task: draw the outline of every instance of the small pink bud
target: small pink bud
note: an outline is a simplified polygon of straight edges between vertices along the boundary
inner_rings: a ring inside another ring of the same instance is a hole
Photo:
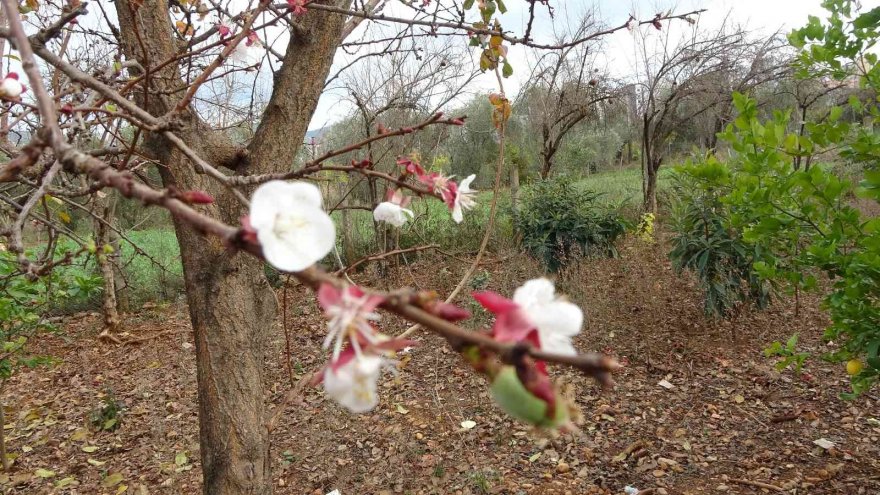
[[[60,112],[64,114],[72,114],[73,112],[73,108],[71,104],[70,103],[66,103],[60,108]]]
[[[246,39],[246,43],[245,41],[246,46],[252,46],[256,43],[259,43],[259,38],[258,33],[252,30],[247,33]]]
[[[432,312],[437,316],[445,320],[452,322],[456,322],[470,318],[471,313],[465,309],[459,307],[455,305],[443,302],[441,302],[434,305]]]
[[[178,194],[177,198],[186,203],[191,204],[211,204],[214,202],[214,198],[210,195],[203,191],[193,190],[189,190]]]
[[[229,26],[224,23],[218,23],[216,27],[219,35],[221,39],[224,38],[230,34],[231,30]]]

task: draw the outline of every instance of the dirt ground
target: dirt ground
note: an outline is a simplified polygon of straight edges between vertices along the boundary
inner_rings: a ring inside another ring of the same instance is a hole
[[[550,436],[510,421],[492,404],[482,378],[475,376],[439,338],[422,334],[423,343],[401,358],[397,375],[385,374],[380,406],[370,414],[352,416],[324,398],[319,389],[308,389],[298,403],[287,402],[271,440],[277,494],[323,494],[337,488],[343,494],[622,494],[628,484],[645,494],[762,493],[819,494],[879,494],[880,486],[880,392],[875,390],[850,403],[837,397],[848,388],[842,365],[810,360],[804,375],[777,371],[761,351],[769,343],[799,332],[804,349],[817,353],[826,348],[819,337],[826,322],[816,294],[804,296],[796,316],[792,300],[777,301],[767,312],[744,312],[731,321],[716,322],[702,315],[699,290],[691,279],[675,275],[661,246],[628,240],[619,259],[584,261],[558,275],[557,287],[583,308],[588,319],[576,347],[610,353],[628,365],[609,394],[571,370],[553,369],[555,375],[575,387],[585,418],[581,433]],[[194,353],[184,305],[146,308],[125,318],[128,331],[143,342],[119,346],[96,341],[100,320],[92,313],[68,318],[64,333],[43,340],[41,351],[61,359],[55,367],[18,374],[4,391],[8,448],[17,457],[10,473],[0,475],[2,493],[141,494],[197,494],[200,483]],[[314,300],[300,287],[288,290],[289,326],[294,354],[291,367],[296,379],[318,369],[325,359],[320,349],[324,323]],[[452,289],[466,268],[465,261],[432,254],[382,278],[364,272],[353,277],[359,282]],[[508,294],[523,280],[540,274],[540,268],[521,254],[491,256],[472,284]],[[269,412],[276,415],[290,388],[284,354],[284,335],[280,322],[271,328],[274,343],[266,362]],[[123,405],[116,429],[102,432],[90,425],[90,413],[109,396]],[[389,318],[380,325],[388,333],[399,333],[406,324]],[[489,318],[464,298],[462,304],[477,313],[471,324],[485,325]],[[476,428],[463,429],[463,420],[474,420]],[[832,442],[822,447],[813,442],[822,439]]]

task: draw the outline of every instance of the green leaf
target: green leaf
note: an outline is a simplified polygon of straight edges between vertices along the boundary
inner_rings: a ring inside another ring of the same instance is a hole
[[[34,471],[35,476],[42,478],[50,478],[56,476],[56,473],[53,471],[41,468],[39,468]]]
[[[507,78],[513,75],[513,68],[508,62],[506,58],[505,58],[502,69],[502,73],[503,77]]]

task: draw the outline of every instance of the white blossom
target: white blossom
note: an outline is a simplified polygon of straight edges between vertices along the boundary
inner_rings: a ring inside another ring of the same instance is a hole
[[[277,269],[285,271],[302,271],[319,261],[331,251],[335,243],[335,226],[329,215],[323,211],[320,190],[314,185],[303,182],[295,182],[271,181],[261,186],[255,191],[251,201],[249,222],[256,232],[266,260]]]
[[[237,63],[246,67],[254,66],[260,62],[266,54],[266,50],[258,42],[248,46],[245,42],[240,42],[233,50],[230,54],[228,59],[232,62]]]
[[[334,400],[354,413],[363,413],[371,410],[378,404],[377,383],[385,360],[381,357],[370,355],[357,355],[352,357],[343,364],[327,366],[324,372],[323,384],[326,394]]]
[[[25,86],[20,82],[17,74],[13,72],[7,75],[0,83],[0,96],[6,97],[12,99],[19,98],[21,94],[25,91]]]
[[[387,201],[381,203],[374,209],[373,214],[374,219],[378,222],[382,221],[390,224],[396,227],[400,227],[405,224],[408,219],[407,214],[411,219],[414,215],[412,211],[392,202]]]
[[[571,342],[572,337],[580,333],[583,320],[583,313],[577,305],[556,297],[553,283],[545,278],[538,278],[526,282],[514,292],[513,300],[525,313],[529,321],[537,328],[542,350],[563,355],[576,355],[577,353]]]
[[[463,211],[471,209],[476,205],[475,197],[476,191],[471,189],[470,185],[475,178],[475,173],[462,180],[458,186],[452,209],[452,218],[457,223],[461,223],[463,220]]]

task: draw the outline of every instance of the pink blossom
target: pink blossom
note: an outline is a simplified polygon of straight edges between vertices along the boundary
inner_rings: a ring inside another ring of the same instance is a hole
[[[328,319],[328,332],[322,347],[326,349],[333,347],[332,356],[332,361],[336,361],[342,352],[344,344],[348,341],[356,353],[360,355],[364,347],[377,346],[387,339],[374,328],[371,322],[379,320],[380,316],[374,311],[384,300],[381,296],[365,294],[358,286],[347,286],[341,289],[329,283],[323,283],[318,290],[318,300]]]
[[[287,0],[288,5],[292,10],[293,14],[298,17],[303,15],[308,12],[305,6],[305,0]]]
[[[216,26],[219,37],[223,39],[231,34],[231,27],[227,24],[223,22],[219,22]]]
[[[245,45],[249,47],[255,45],[260,47],[259,37],[256,31],[251,30],[247,33],[246,38]]]
[[[425,170],[422,168],[418,162],[409,157],[399,157],[397,160],[397,164],[403,167],[407,174],[415,175],[420,178],[425,174]]]
[[[528,281],[515,291],[513,301],[491,291],[476,292],[472,295],[483,307],[496,315],[496,321],[492,330],[493,337],[500,342],[529,342],[541,349],[558,354],[569,355],[578,354],[571,342],[571,338],[580,332],[583,320],[583,314],[579,307],[555,296],[555,290],[552,282],[543,278]]]

